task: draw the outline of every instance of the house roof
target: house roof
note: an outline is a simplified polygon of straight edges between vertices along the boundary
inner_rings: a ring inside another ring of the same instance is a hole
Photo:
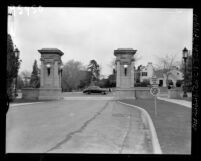
[[[157,78],[163,78],[163,71],[161,70],[156,70],[158,71],[154,71],[154,75],[155,74]]]

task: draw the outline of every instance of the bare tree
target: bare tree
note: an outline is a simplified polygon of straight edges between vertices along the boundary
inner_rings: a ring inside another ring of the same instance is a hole
[[[23,77],[30,77],[31,76],[31,72],[30,72],[26,70],[23,71],[19,74]]]
[[[171,54],[167,54],[162,57],[158,57],[158,62],[157,66],[156,64],[154,65],[158,67],[155,69],[158,70],[162,70],[163,73],[166,77],[166,85],[168,85],[169,80],[169,76],[171,73],[170,71],[172,70],[174,66],[179,66],[180,62],[176,59],[178,54],[170,55]]]
[[[23,79],[24,87],[28,87],[30,84],[29,85],[29,80],[31,77],[31,72],[30,72],[26,70],[25,70],[21,72],[20,75],[22,78]]]
[[[81,81],[85,81],[85,79],[87,76],[87,70],[86,72],[85,68],[81,62],[73,60],[69,60],[64,66],[62,76],[62,81],[61,86],[62,84],[62,89],[66,91],[71,91],[79,88],[80,84]]]

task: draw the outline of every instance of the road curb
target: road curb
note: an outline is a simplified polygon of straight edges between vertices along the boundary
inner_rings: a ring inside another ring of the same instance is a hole
[[[183,100],[182,101],[178,100],[174,99],[176,100],[172,99],[168,99],[170,98],[166,99],[168,98],[157,97],[157,99],[168,102],[176,104],[187,107],[188,108],[192,108],[192,102],[188,103],[190,102]]]
[[[138,109],[141,111],[141,115],[143,122],[144,124],[145,122],[145,127],[146,125],[148,129],[149,128],[151,132],[151,140],[153,148],[153,153],[156,154],[162,154],[162,152],[158,139],[156,131],[154,125],[150,116],[147,111],[142,108],[138,106],[133,105],[121,102],[122,101],[117,101],[120,103],[124,105],[130,106]]]
[[[33,104],[42,103],[44,102],[31,102],[29,103],[21,103],[11,104],[8,106],[13,107],[20,106]]]

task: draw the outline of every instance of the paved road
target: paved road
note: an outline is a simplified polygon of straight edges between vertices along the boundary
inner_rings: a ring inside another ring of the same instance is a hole
[[[80,96],[79,99],[75,97],[74,99],[66,98],[65,100],[20,106],[10,108],[7,114],[6,141],[6,148],[7,152],[40,153],[151,153],[152,151],[150,144],[147,138],[148,131],[145,130],[141,120],[139,111],[136,109],[121,105],[111,99],[114,97],[108,96],[93,96],[100,99],[88,98],[86,97],[82,100]]]

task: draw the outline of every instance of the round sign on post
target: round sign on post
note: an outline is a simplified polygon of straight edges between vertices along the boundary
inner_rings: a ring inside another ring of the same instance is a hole
[[[160,89],[157,87],[152,87],[150,90],[150,92],[154,97],[155,111],[155,117],[157,114],[157,107],[156,98],[158,93],[159,95]]]
[[[156,96],[158,93],[159,95],[160,89],[157,87],[153,87],[150,89],[150,93],[154,96]]]

